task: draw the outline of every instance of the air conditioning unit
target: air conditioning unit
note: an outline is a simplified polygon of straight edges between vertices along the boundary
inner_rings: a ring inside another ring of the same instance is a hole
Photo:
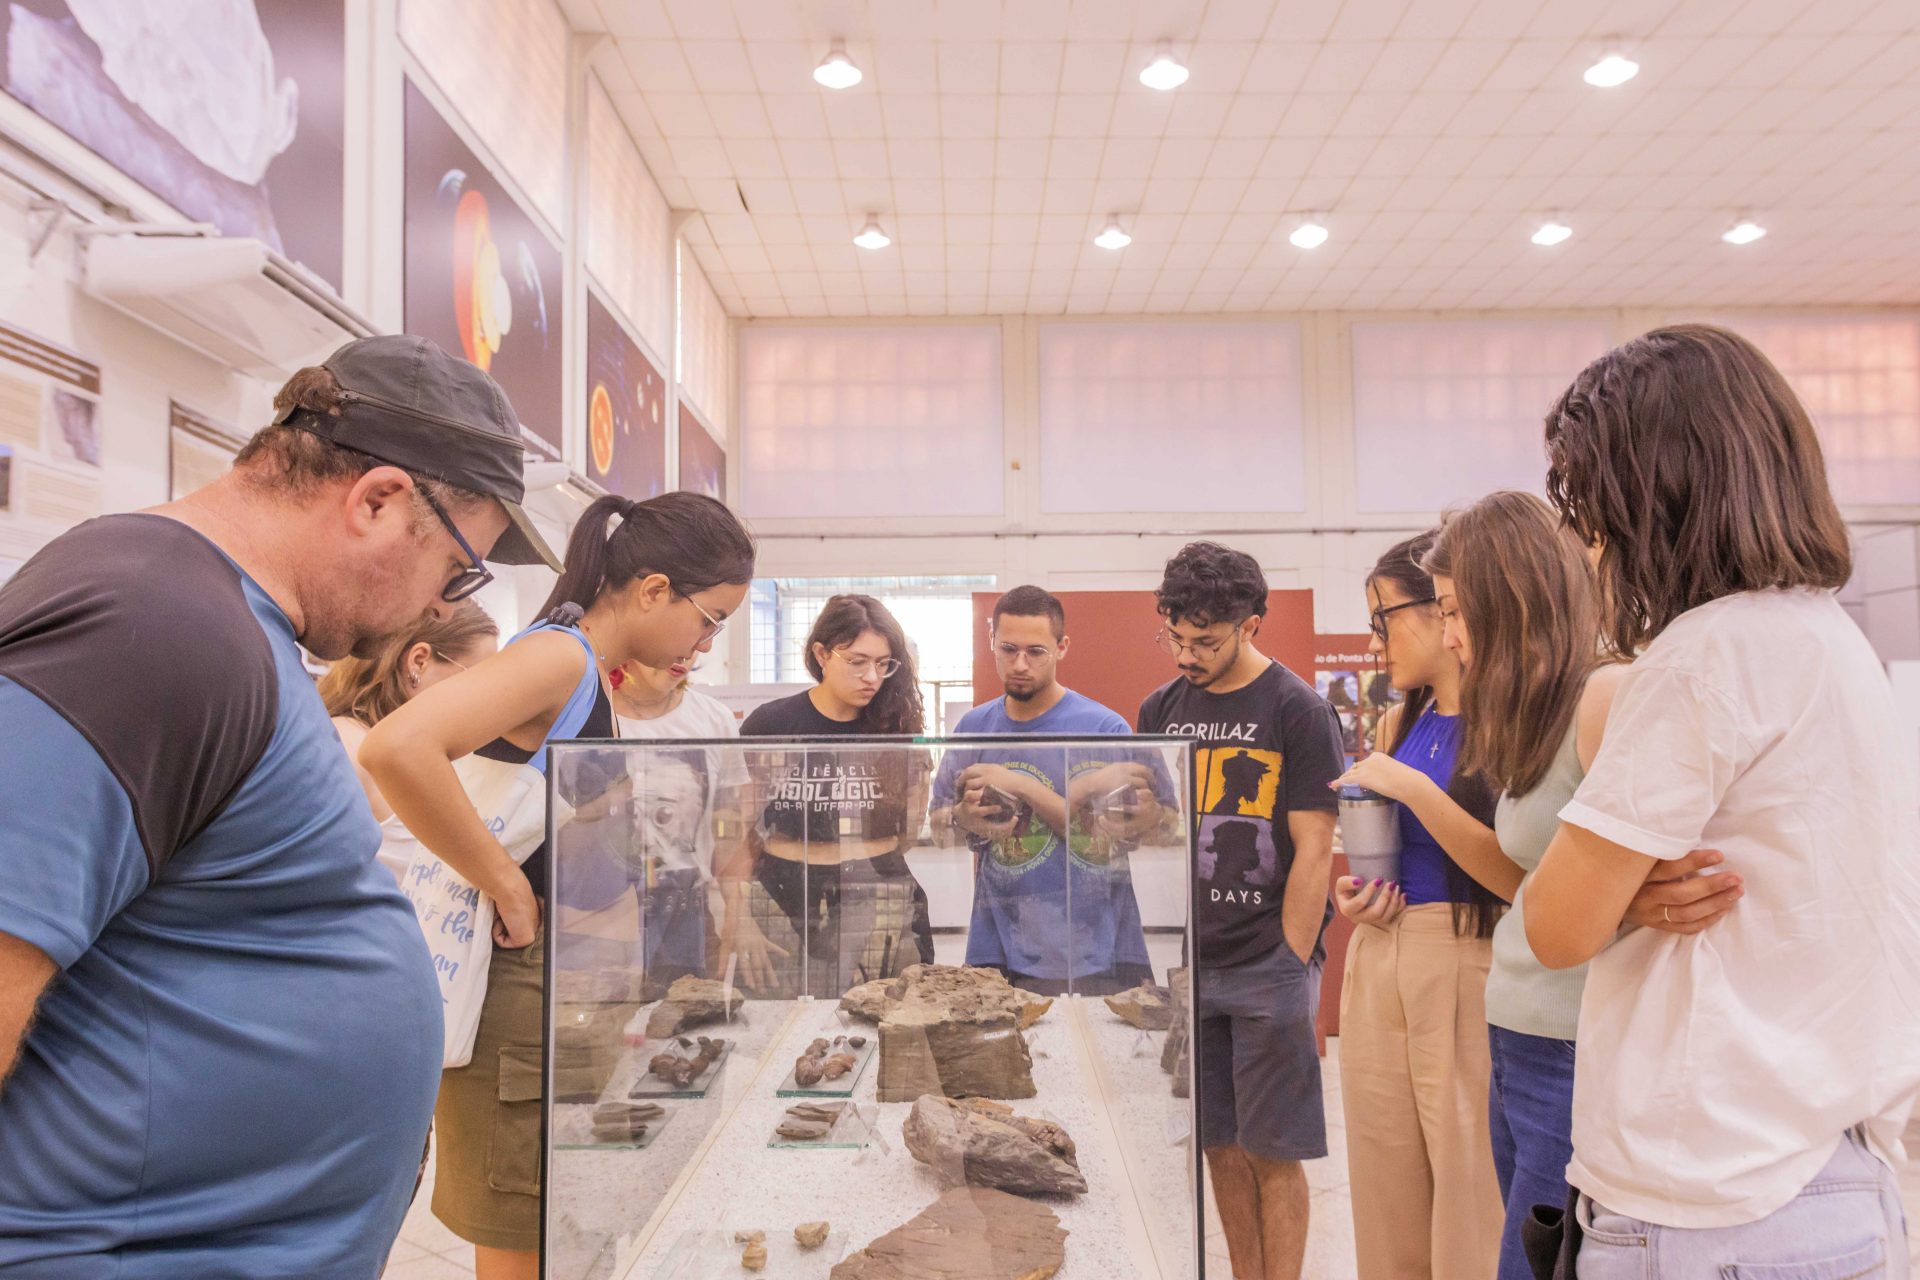
[[[83,237],[81,282],[87,293],[243,373],[276,382],[324,357],[346,341],[375,333],[372,327],[301,269],[256,239],[101,230]]]

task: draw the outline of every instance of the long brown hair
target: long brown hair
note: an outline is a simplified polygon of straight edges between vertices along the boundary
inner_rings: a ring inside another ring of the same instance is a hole
[[[1452,924],[1457,937],[1491,938],[1506,903],[1466,873],[1451,857],[1444,857],[1444,873],[1452,905]],[[1369,585],[1389,584],[1408,601],[1431,600],[1435,595],[1432,578],[1421,562],[1437,536],[1437,528],[1396,544],[1381,556],[1368,578]],[[1462,767],[1459,757],[1444,787],[1449,797],[1478,822],[1492,827],[1497,800],[1482,776]],[[1400,705],[1390,742],[1375,742],[1375,749],[1391,755],[1397,752],[1411,730],[1435,698],[1431,686],[1421,686],[1406,692]]]
[[[480,639],[497,635],[497,625],[474,600],[458,601],[445,621],[429,617],[411,630],[388,640],[373,658],[344,658],[334,663],[317,685],[330,717],[348,716],[371,727],[408,700],[403,667],[405,655],[416,645],[426,643],[436,656],[444,660],[466,652]]]
[[[1549,771],[1573,720],[1588,677],[1600,663],[1601,610],[1594,576],[1580,541],[1542,500],[1529,493],[1502,490],[1446,516],[1424,564],[1431,573],[1453,579],[1455,602],[1468,627],[1472,657],[1463,677],[1461,767],[1483,774],[1510,795],[1523,795],[1538,787]]]
[[[1704,324],[1661,328],[1603,354],[1578,375],[1547,416],[1548,492],[1559,512],[1585,543],[1602,545],[1599,573],[1611,615],[1608,628],[1614,649],[1630,658],[1683,613],[1728,594],[1775,588],[1840,588],[1851,577],[1852,557],[1847,533],[1827,482],[1823,455],[1810,417],[1781,374],[1757,348],[1734,333]]]
[[[915,665],[905,634],[892,613],[878,600],[865,594],[840,594],[828,599],[805,642],[804,666],[817,682],[824,678],[823,668],[815,653],[816,644],[831,651],[853,643],[867,630],[882,636],[900,667],[883,682],[863,714],[863,728],[870,733],[884,735],[919,735],[924,729],[924,711]]]

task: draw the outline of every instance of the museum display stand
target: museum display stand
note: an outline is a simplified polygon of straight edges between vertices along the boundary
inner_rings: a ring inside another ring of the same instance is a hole
[[[703,1280],[761,1273],[786,1280],[978,1279],[1183,1280],[1204,1275],[1198,1155],[1193,1146],[1184,931],[1143,931],[1138,900],[1191,895],[1190,748],[1166,738],[1119,737],[568,742],[551,748],[543,1275],[552,1280]],[[930,929],[927,897],[956,894],[931,915],[970,920],[967,929]]]

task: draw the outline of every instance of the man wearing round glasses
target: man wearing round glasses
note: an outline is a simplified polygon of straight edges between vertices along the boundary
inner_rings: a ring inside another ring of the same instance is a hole
[[[940,833],[950,824],[965,833],[976,858],[975,887],[965,963],[1000,969],[1016,985],[1045,994],[1112,994],[1151,980],[1152,973],[1127,856],[1141,833],[1159,827],[1162,804],[1174,802],[1169,777],[1152,753],[1037,743],[946,751],[933,787],[933,829]],[[1130,732],[1124,717],[1059,683],[1056,670],[1069,651],[1064,608],[1056,597],[1036,586],[1020,586],[998,599],[989,622],[989,639],[1005,695],[972,709],[957,724],[955,734],[1026,734],[1086,738]]]
[[[1196,998],[1200,1131],[1235,1274],[1280,1280],[1301,1275],[1308,1223],[1308,1190],[1302,1162],[1328,1154],[1315,1029],[1324,924],[1331,915],[1329,884],[1335,801],[1329,785],[1345,769],[1338,722],[1332,708],[1304,681],[1255,647],[1269,597],[1265,576],[1252,556],[1212,543],[1196,541],[1169,560],[1156,600],[1164,623],[1155,640],[1177,665],[1179,676],[1150,695],[1140,710],[1139,729],[1194,739],[1198,869]]]
[[[377,1274],[405,1214],[441,1073],[440,996],[413,910],[375,858],[381,834],[301,658],[301,645],[323,659],[372,655],[388,637],[473,591],[488,577],[481,558],[559,566],[524,515],[520,428],[504,395],[485,373],[416,337],[377,337],[350,343],[279,390],[276,418],[241,451],[230,474],[168,506],[89,521],[47,545],[0,593],[0,882],[0,1270],[141,1277]],[[223,1135],[210,1163],[206,1135]]]

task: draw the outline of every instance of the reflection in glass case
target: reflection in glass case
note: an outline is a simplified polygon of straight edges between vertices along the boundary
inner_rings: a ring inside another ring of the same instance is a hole
[[[544,1275],[551,1280],[700,1280],[762,1273],[785,1280],[997,1280],[1194,1280],[1203,1264],[1184,961],[1190,942],[1190,746],[1168,738],[857,739],[556,742],[548,777],[562,822],[550,832]]]

